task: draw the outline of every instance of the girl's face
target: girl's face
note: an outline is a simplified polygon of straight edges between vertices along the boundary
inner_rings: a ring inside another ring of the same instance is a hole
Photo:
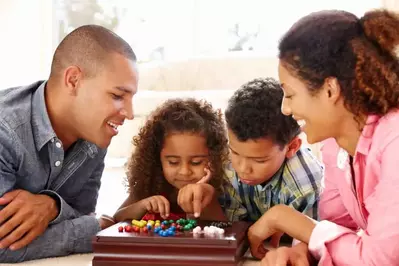
[[[325,84],[316,95],[311,95],[305,83],[291,74],[280,62],[279,67],[279,78],[284,92],[284,96],[281,109],[284,115],[292,115],[294,119],[298,121],[301,126],[302,131],[306,134],[308,143],[315,143],[331,137],[335,135],[337,129],[339,128],[340,112],[337,107],[337,99],[335,91],[338,91],[330,86]]]
[[[179,189],[188,184],[196,183],[206,174],[204,170],[208,166],[209,160],[209,151],[206,145],[206,139],[201,135],[189,133],[174,133],[169,135],[165,138],[163,147],[161,151],[160,157],[163,169],[164,176],[169,183],[178,189]]]

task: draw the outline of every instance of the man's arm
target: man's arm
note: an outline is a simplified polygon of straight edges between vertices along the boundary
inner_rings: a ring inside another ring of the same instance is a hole
[[[21,249],[13,251],[6,249],[0,249],[0,261],[7,259],[7,261],[18,261],[33,258],[42,258],[48,256],[53,256],[62,255],[66,252],[84,252],[91,249],[90,243],[91,239],[100,229],[99,221],[93,216],[87,216],[79,217],[83,213],[88,213],[93,212],[96,204],[101,175],[104,167],[103,161],[93,173],[92,177],[87,182],[76,200],[76,205],[70,207],[60,196],[62,211],[61,209],[57,219],[53,220],[54,225],[49,227],[40,237]],[[19,161],[20,144],[12,131],[5,127],[0,120],[0,197],[9,192],[13,192],[15,188]],[[46,242],[51,244],[51,251],[43,251]],[[26,251],[27,258],[21,256],[24,250]],[[0,206],[0,212],[9,205]],[[60,243],[60,248],[55,248],[55,243]],[[5,224],[6,223],[0,223],[0,228]],[[60,221],[60,226],[54,226]],[[91,196],[87,200],[86,196]],[[62,218],[65,221],[61,223]],[[31,251],[31,255],[27,254]]]
[[[17,144],[17,141],[13,137],[15,136],[0,122],[0,198],[6,193],[12,191],[16,184],[16,173],[17,165],[19,164],[19,160],[17,154],[20,148]],[[5,207],[0,205],[0,211]]]
[[[93,172],[91,176],[80,191],[79,195],[75,198],[73,203],[69,204],[56,192],[51,190],[44,190],[39,193],[48,195],[57,200],[59,208],[59,215],[49,224],[55,224],[65,220],[73,219],[79,217],[83,215],[87,215],[94,212],[97,203],[98,195],[99,190],[101,185],[101,178],[103,173],[104,167],[104,160],[106,153],[105,151],[99,159],[101,162]]]
[[[0,262],[7,263],[14,263],[23,261],[50,257],[63,256],[75,253],[86,253],[92,251],[92,247],[91,242],[94,235],[101,229],[98,220],[93,216],[86,215],[72,220],[66,220],[54,225],[50,225],[44,233],[28,245],[16,251],[12,251],[9,249],[0,249]]]

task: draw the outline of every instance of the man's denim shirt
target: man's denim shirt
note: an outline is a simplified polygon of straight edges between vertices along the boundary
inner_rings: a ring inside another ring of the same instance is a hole
[[[91,215],[95,210],[101,178],[104,167],[104,159],[106,151],[89,142],[80,140],[76,143],[65,153],[61,142],[53,131],[47,111],[45,101],[46,82],[40,81],[28,86],[13,88],[0,91],[0,197],[11,190],[22,189],[35,194],[47,194],[58,200],[60,207],[58,217],[52,221],[44,234],[40,236],[27,246],[19,250],[0,249],[0,262],[16,262],[47,257],[60,256],[91,251],[91,239],[101,229],[95,216]],[[5,207],[0,205],[0,210]]]

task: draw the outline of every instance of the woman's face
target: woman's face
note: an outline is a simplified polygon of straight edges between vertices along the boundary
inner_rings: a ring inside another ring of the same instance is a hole
[[[298,121],[301,126],[302,131],[307,135],[307,141],[310,143],[315,143],[334,136],[334,132],[336,131],[336,124],[337,118],[336,105],[331,97],[331,92],[328,91],[328,86],[324,85],[316,94],[311,94],[306,83],[292,75],[284,65],[280,61],[278,69],[279,78],[284,92],[284,96],[281,109],[284,115],[292,115],[294,119]]]

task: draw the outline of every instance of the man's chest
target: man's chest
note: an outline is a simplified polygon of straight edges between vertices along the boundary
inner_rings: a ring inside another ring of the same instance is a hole
[[[56,145],[50,145],[43,148],[40,152],[27,150],[23,152],[22,158],[16,171],[17,180],[16,187],[27,190],[33,193],[38,193],[43,190],[51,190],[56,192],[65,199],[72,198],[76,196],[84,185],[92,175],[95,168],[99,165],[99,161],[89,156],[85,150],[78,148],[66,154],[61,148]]]

